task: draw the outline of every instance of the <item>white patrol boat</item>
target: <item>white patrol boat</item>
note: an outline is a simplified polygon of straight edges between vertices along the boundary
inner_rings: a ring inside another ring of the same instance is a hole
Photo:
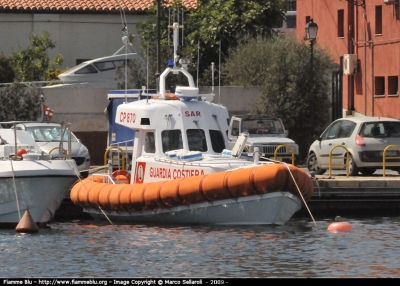
[[[191,75],[187,70],[187,62],[180,60],[176,53],[178,24],[174,23],[174,58],[172,63],[160,76],[160,89],[158,94],[133,102],[121,104],[116,109],[115,122],[134,131],[131,170],[119,170],[105,174],[95,174],[76,184],[72,189],[70,195],[72,201],[94,217],[136,223],[215,224],[283,224],[311,198],[314,188],[312,180],[306,173],[292,165],[260,162],[257,150],[252,154],[244,154],[243,150],[247,137],[243,133],[232,150],[226,150],[229,116],[226,107],[211,102],[214,94],[200,94]],[[166,91],[165,80],[170,72],[184,74],[189,82],[188,86],[177,86],[173,95]],[[178,66],[179,61],[183,66]]]

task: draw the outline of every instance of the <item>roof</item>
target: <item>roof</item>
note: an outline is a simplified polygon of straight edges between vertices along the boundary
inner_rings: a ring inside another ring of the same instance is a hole
[[[400,121],[397,119],[386,117],[378,117],[364,116],[356,116],[354,117],[348,117],[337,119],[340,120],[349,120],[355,122],[365,122],[386,121]]]
[[[156,0],[0,0],[0,12],[75,12],[91,12],[89,13],[98,12],[118,12],[120,7],[123,7],[125,12],[134,12],[147,10],[156,4]],[[183,5],[188,8],[197,8],[197,0],[182,0]],[[167,1],[161,1],[171,3],[172,0]]]

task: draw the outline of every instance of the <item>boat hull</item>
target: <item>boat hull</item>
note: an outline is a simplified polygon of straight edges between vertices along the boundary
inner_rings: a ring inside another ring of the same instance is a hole
[[[132,213],[106,212],[108,218],[114,221],[133,223],[172,224],[192,224],[239,225],[282,225],[292,217],[294,213],[300,210],[302,205],[299,198],[289,193],[283,192],[276,192],[276,193],[231,199],[212,202],[201,203],[192,205],[175,207],[168,209],[161,209]],[[93,209],[84,210],[97,219],[105,219],[104,215],[101,211],[97,211]]]
[[[106,216],[114,220],[135,223],[149,222],[153,223],[194,224],[284,224],[297,211],[301,209],[302,201],[308,201],[312,195],[314,188],[311,178],[300,169],[290,165],[290,172],[284,165],[278,164],[260,165],[204,175],[142,184],[108,184],[94,181],[96,177],[89,178],[76,184],[71,190],[71,200],[93,216],[106,219]]]
[[[77,171],[75,163],[71,160],[36,160],[34,161],[2,161],[0,175],[0,226],[4,228],[15,227],[19,222],[26,210],[29,210],[32,218],[39,227],[44,226],[52,220],[63,199],[67,196],[72,185],[78,180],[76,172]]]

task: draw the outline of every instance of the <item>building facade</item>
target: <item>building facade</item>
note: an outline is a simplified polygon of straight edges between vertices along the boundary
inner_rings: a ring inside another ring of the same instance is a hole
[[[14,51],[18,51],[20,46],[25,48],[30,45],[29,37],[33,33],[40,37],[45,31],[50,33],[50,39],[56,43],[56,48],[49,50],[50,59],[61,53],[64,58],[63,69],[73,67],[85,60],[113,55],[123,46],[122,39],[122,28],[126,26],[130,35],[137,36],[136,24],[147,19],[145,12],[159,2],[165,5],[169,2],[158,0],[117,0],[113,1],[93,0],[68,1],[58,0],[26,0],[22,1],[16,0],[0,0],[0,48],[0,54],[7,56]],[[197,8],[197,0],[182,0],[183,5],[189,8]],[[140,46],[139,37],[135,37],[131,52],[139,50]]]
[[[341,65],[343,71],[342,82],[342,102],[345,115],[381,116],[395,118],[400,118],[399,78],[400,74],[400,9],[399,0],[297,0],[297,35],[300,39],[305,37],[305,30],[301,29],[312,19],[319,26],[316,43],[329,50],[335,62]]]

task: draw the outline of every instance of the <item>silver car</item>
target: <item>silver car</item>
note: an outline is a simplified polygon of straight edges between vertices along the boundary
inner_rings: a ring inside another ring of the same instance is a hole
[[[28,123],[22,123],[16,124],[16,129],[24,130],[28,131],[33,138],[44,152],[49,153],[55,157],[59,157],[59,149],[61,138],[63,138],[63,147],[66,151],[68,148],[68,129],[63,133],[61,129],[61,125],[56,123],[50,123],[30,122]],[[82,144],[71,131],[71,154],[68,154],[68,157],[74,159],[77,165],[79,170],[82,177],[88,177],[88,171],[90,168],[90,155],[87,147]]]
[[[386,150],[386,168],[398,171],[400,170],[400,153],[397,148],[400,148],[400,121],[396,119],[380,117],[351,117],[339,119],[331,123],[317,140],[310,146],[307,163],[308,170],[320,175],[325,173],[329,168],[329,155],[331,151],[331,163],[332,169],[345,169],[346,148],[350,154],[349,167],[349,171],[350,175],[355,176],[360,172],[364,175],[371,175],[378,169],[383,169],[383,152],[386,147],[390,145],[395,145]],[[389,157],[397,157],[392,159]]]

